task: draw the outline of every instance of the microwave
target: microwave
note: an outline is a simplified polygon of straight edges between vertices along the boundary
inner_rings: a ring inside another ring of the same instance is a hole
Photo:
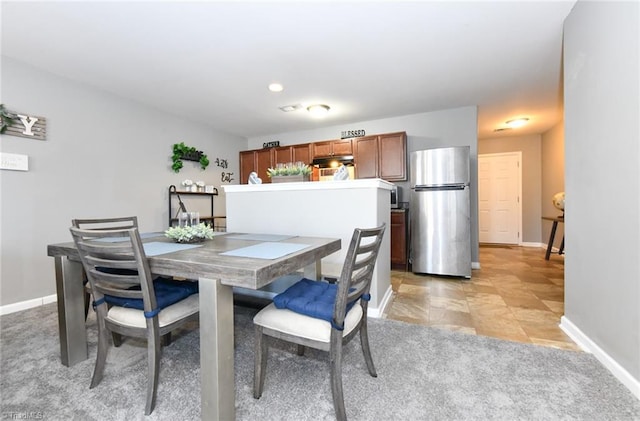
[[[391,207],[392,209],[396,209],[399,208],[400,196],[399,190],[400,191],[401,190],[398,186],[394,185],[393,184],[391,191],[390,197],[391,197],[390,201]]]

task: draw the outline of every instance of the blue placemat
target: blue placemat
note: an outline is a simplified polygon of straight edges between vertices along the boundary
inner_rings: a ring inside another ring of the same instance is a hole
[[[152,256],[185,250],[203,246],[199,244],[184,244],[178,243],[156,242],[149,242],[143,244],[144,249],[147,256]]]
[[[106,237],[104,238],[97,239],[94,241],[107,242],[120,242],[127,241],[127,237]],[[164,232],[150,232],[146,233],[140,233],[141,240],[142,239],[151,238],[155,237],[164,236]]]
[[[303,249],[310,246],[306,244],[291,243],[271,242],[262,243],[229,251],[219,254],[226,256],[245,257],[263,259],[276,259]]]
[[[247,234],[240,234],[230,235],[226,237],[229,239],[250,240],[255,241],[267,241],[271,242],[280,241],[291,238],[296,237],[291,235],[266,234],[257,234],[249,233]]]

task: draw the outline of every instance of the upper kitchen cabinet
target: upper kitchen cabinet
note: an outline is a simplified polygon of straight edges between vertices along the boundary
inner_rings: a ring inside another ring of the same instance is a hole
[[[404,181],[407,179],[406,168],[406,132],[399,132],[373,136],[367,136],[353,139],[354,147],[354,159],[356,166],[356,178],[380,178],[390,181]]]
[[[274,158],[275,153],[273,149],[261,149],[259,150],[253,150],[240,152],[240,180],[241,184],[247,184],[249,175],[251,172],[255,171],[262,180],[263,183],[270,183],[271,181],[267,174],[267,169],[273,166]]]
[[[311,145],[313,152],[313,158],[321,157],[336,156],[353,155],[352,139],[343,139],[341,140],[336,140],[317,142],[312,143]]]
[[[283,163],[293,162],[292,148],[289,146],[280,147],[274,148],[274,163],[278,164],[279,163]]]
[[[292,162],[296,162],[301,161],[308,165],[312,162],[313,158],[312,157],[311,144],[302,144],[298,145],[291,145],[292,155]]]

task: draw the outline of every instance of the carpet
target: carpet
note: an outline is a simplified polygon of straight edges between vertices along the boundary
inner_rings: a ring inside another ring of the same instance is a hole
[[[379,378],[369,377],[358,339],[345,346],[343,374],[347,414],[350,420],[640,420],[640,402],[590,354],[510,342],[382,319],[370,319],[370,341]],[[96,351],[96,323],[92,314],[88,321],[89,359],[68,369],[60,363],[55,303],[0,317],[1,361],[1,419],[91,420],[200,420],[199,352],[198,326],[195,322],[175,334],[171,345],[163,349],[157,402],[154,412],[146,418],[143,414],[146,385],[146,355],[144,341],[127,339],[120,348],[110,348],[103,380],[95,389],[89,389]],[[334,416],[329,380],[328,355],[311,349],[302,357],[296,356],[294,347],[275,342],[270,348],[264,394],[258,401],[252,397],[253,355],[253,331],[251,319],[256,310],[236,306],[235,318],[236,416],[238,420],[333,420]]]

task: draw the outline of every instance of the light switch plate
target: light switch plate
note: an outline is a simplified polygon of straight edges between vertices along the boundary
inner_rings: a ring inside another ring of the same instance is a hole
[[[12,170],[21,171],[28,171],[28,156],[20,154],[0,153],[0,169]]]

